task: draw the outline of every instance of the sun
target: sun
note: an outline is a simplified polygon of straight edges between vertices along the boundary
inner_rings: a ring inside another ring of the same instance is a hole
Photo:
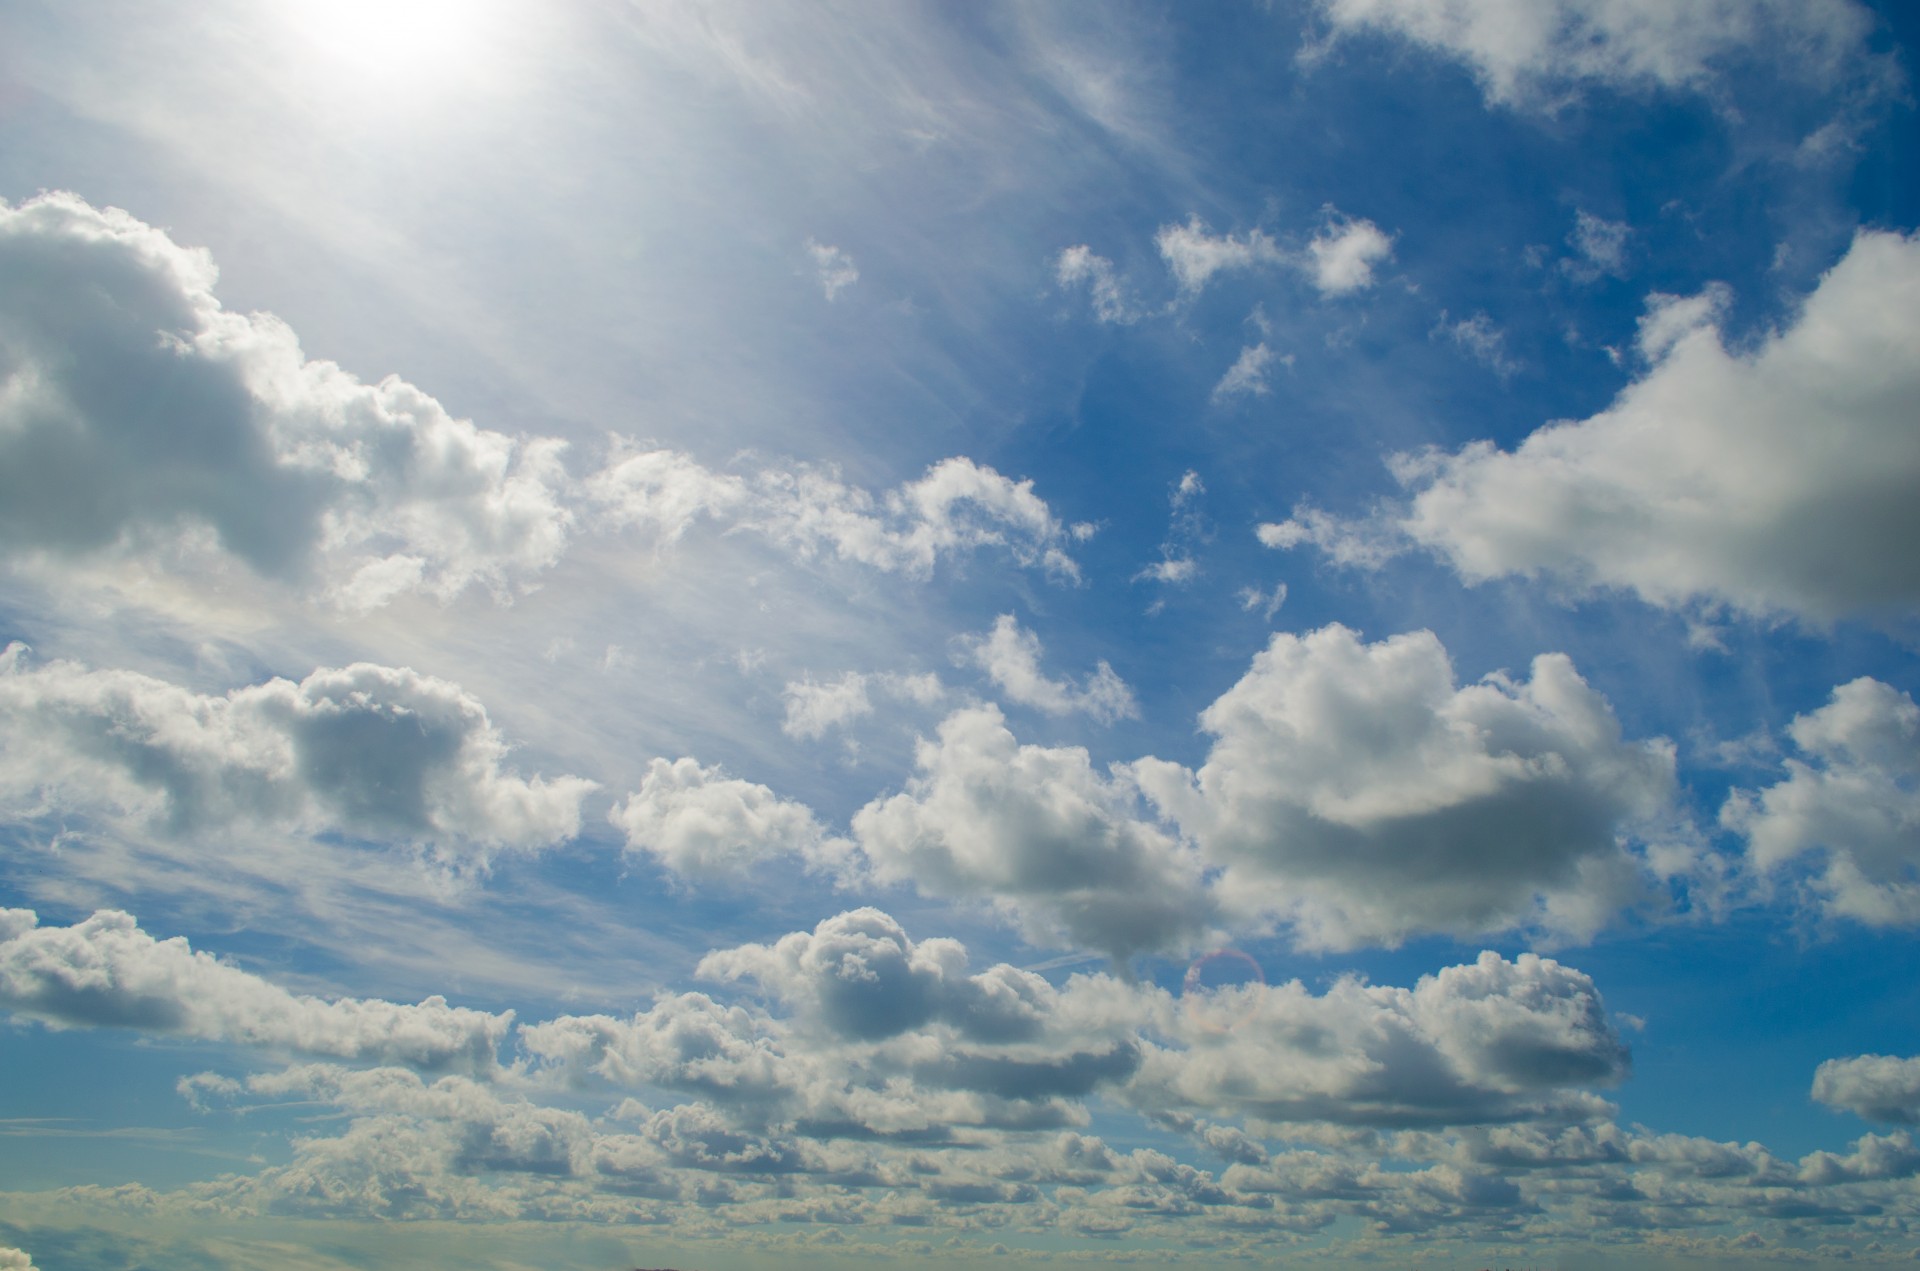
[[[354,82],[357,89],[409,95],[434,91],[481,73],[498,15],[489,0],[289,0],[287,10],[292,34],[313,60]]]

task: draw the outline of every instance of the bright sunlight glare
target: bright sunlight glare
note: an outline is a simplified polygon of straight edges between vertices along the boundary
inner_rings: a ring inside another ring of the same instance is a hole
[[[486,0],[295,0],[288,8],[295,34],[317,59],[345,72],[363,88],[377,87],[384,93],[424,93],[473,77],[486,55],[489,42],[484,36],[494,17]]]

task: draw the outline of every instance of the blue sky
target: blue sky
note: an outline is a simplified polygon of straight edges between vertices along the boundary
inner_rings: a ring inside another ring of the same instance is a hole
[[[1909,8],[1857,0],[1274,0],[1270,3],[771,5],[653,0],[0,4],[0,1139],[0,1268],[757,1267],[1060,1264],[1727,1267],[1911,1262],[1919,1253],[1920,625],[1920,243]]]

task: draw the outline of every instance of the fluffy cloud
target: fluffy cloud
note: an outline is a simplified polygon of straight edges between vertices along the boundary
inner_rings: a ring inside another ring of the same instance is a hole
[[[1045,676],[1040,664],[1042,649],[1038,636],[1022,629],[1013,614],[1002,614],[988,635],[963,641],[968,656],[1011,701],[1057,716],[1083,712],[1104,724],[1139,713],[1131,691],[1105,660],[1101,660],[1082,686]]]
[[[48,194],[0,213],[0,549],[57,556],[211,540],[261,574],[298,581],[317,574],[334,599],[354,606],[374,606],[405,590],[448,597],[475,583],[506,593],[559,558],[571,526],[558,440],[512,438],[452,417],[433,398],[395,377],[367,386],[331,363],[306,360],[292,331],[270,315],[229,313],[215,297],[212,261],[121,211],[97,209],[70,194]]]
[[[184,938],[157,940],[140,929],[131,914],[103,910],[70,927],[40,927],[32,910],[0,910],[0,1007],[60,1027],[115,1027],[310,1054],[444,1070],[490,1071],[513,1016],[453,1007],[437,996],[411,1006],[374,999],[326,999],[290,993],[258,977],[191,949]]]
[[[779,798],[765,786],[726,776],[720,769],[704,767],[691,757],[672,761],[653,759],[639,789],[609,814],[609,819],[625,833],[628,850],[648,853],[681,877],[700,881],[742,884],[752,879],[756,866],[775,857],[796,856],[816,867],[842,865],[848,848],[844,841],[829,837],[806,806]]]
[[[771,945],[750,944],[709,954],[698,966],[697,974],[713,980],[749,980],[807,1020],[842,1038],[877,1040],[938,1023],[950,1024],[960,1036],[975,1041],[1002,1042],[1030,1040],[1042,1031],[1057,994],[1045,980],[1002,963],[981,974],[967,974],[967,951],[957,940],[934,938],[914,943],[896,920],[878,909],[864,908],[821,921],[812,932],[793,932]]]
[[[1445,650],[1431,632],[1410,633],[1369,645],[1336,624],[1306,635],[1276,634],[1245,676],[1201,714],[1201,725],[1216,738],[1198,777],[1156,759],[1134,765],[1141,786],[1226,872],[1215,889],[1223,905],[1246,917],[1269,912],[1287,919],[1303,945],[1340,948],[1434,931],[1466,935],[1530,924],[1587,937],[1636,892],[1639,875],[1621,836],[1665,812],[1674,783],[1674,754],[1667,742],[1625,743],[1607,703],[1580,678],[1565,655],[1542,655],[1524,683],[1499,676],[1458,688]]]
[[[940,725],[937,740],[920,742],[916,759],[920,772],[902,793],[874,800],[855,814],[852,829],[879,882],[910,882],[927,895],[985,901],[1016,919],[1034,940],[1067,939],[1124,960],[1137,951],[1184,947],[1201,935],[1210,914],[1197,860],[1175,839],[1134,813],[1137,796],[1125,776],[1101,777],[1082,748],[1019,745],[996,707],[957,710]]]
[[[1805,759],[1786,759],[1786,779],[1759,792],[1735,791],[1721,811],[1721,824],[1747,837],[1749,855],[1759,871],[1777,871],[1806,853],[1823,853],[1823,864],[1814,884],[1826,913],[1880,926],[1920,924],[1920,710],[1911,697],[1879,681],[1863,677],[1835,689],[1830,704],[1794,719],[1787,732]]]
[[[1155,241],[1161,255],[1183,294],[1194,294],[1202,290],[1212,277],[1222,272],[1241,271],[1288,262],[1288,256],[1271,237],[1256,229],[1241,237],[1212,235],[1198,217],[1192,217],[1185,225],[1167,224],[1157,232]]]
[[[366,664],[316,671],[298,683],[279,678],[214,697],[125,670],[90,670],[67,661],[28,666],[24,647],[15,643],[0,659],[0,795],[17,813],[70,807],[122,815],[176,836],[256,826],[312,832],[328,829],[372,839],[416,843],[444,863],[483,863],[493,849],[535,849],[570,839],[580,831],[580,802],[595,784],[575,776],[522,778],[501,770],[508,748],[479,702],[456,685],[405,669]]]
[[[0,1271],[35,1271],[31,1256],[22,1250],[10,1247],[0,1247]]]
[[[1799,73],[1822,78],[1833,74],[1847,58],[1862,51],[1872,16],[1851,0],[1703,0],[1677,5],[1660,0],[1457,0],[1439,5],[1422,0],[1320,0],[1320,11],[1336,32],[1375,31],[1395,35],[1466,63],[1491,101],[1509,105],[1552,105],[1556,94],[1585,84],[1701,89],[1713,82],[1716,65],[1736,55],[1775,53]]]
[[[1343,524],[1309,507],[1260,533],[1272,547],[1314,542],[1340,559],[1365,565],[1384,557],[1398,538],[1440,554],[1469,584],[1507,575],[1552,576],[1576,587],[1621,587],[1661,606],[1721,605],[1759,616],[1794,615],[1815,623],[1912,607],[1920,597],[1920,559],[1903,547],[1920,535],[1920,506],[1909,495],[1920,482],[1920,434],[1911,426],[1920,394],[1920,239],[1864,231],[1806,302],[1793,324],[1744,354],[1727,351],[1715,322],[1725,291],[1684,299],[1656,297],[1641,325],[1640,347],[1652,367],[1606,410],[1588,419],[1543,426],[1511,453],[1481,441],[1458,451],[1395,456],[1391,467],[1413,494],[1410,507],[1387,514],[1387,523]]]
[[[1307,245],[1307,269],[1315,287],[1325,296],[1344,295],[1374,285],[1373,267],[1392,256],[1392,239],[1370,220],[1344,217],[1329,206],[1326,225]]]
[[[1584,1106],[1576,1090],[1614,1084],[1626,1076],[1629,1060],[1589,976],[1529,953],[1512,962],[1488,951],[1475,962],[1423,977],[1411,991],[1342,978],[1322,996],[1311,995],[1298,981],[1276,986],[1254,984],[1219,990],[1184,1015],[1185,1049],[1153,1049],[1124,1097],[1148,1112],[1182,1109],[1256,1117],[1264,1121],[1406,1126],[1512,1120],[1541,1115],[1544,1101]]]
[[[1920,1124],[1920,1058],[1900,1058],[1883,1055],[1867,1055],[1826,1061],[1818,1066],[1812,1088],[1812,1098],[1828,1107],[1850,1111],[1870,1120]]]

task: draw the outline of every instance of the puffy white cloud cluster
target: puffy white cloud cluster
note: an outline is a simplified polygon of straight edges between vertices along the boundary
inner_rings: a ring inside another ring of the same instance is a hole
[[[124,912],[105,910],[69,927],[41,927],[33,910],[0,910],[0,1007],[58,1027],[117,1027],[308,1054],[440,1070],[455,1069],[483,1074],[495,1069],[497,1049],[511,1027],[512,1011],[496,1014],[450,1006],[438,995],[414,1005],[345,997],[330,1000],[293,993],[190,947],[183,937],[157,941]]]
[[[1920,394],[1920,239],[1862,231],[1788,326],[1746,353],[1727,350],[1717,324],[1724,290],[1684,299],[1656,296],[1641,324],[1640,347],[1651,368],[1597,416],[1542,427],[1511,452],[1481,441],[1458,451],[1394,456],[1394,474],[1413,492],[1409,506],[1385,513],[1385,523],[1343,523],[1312,508],[1299,508],[1290,522],[1261,527],[1261,540],[1277,548],[1312,542],[1345,563],[1372,565],[1405,542],[1441,555],[1469,584],[1504,576],[1548,576],[1576,588],[1620,588],[1662,607],[1725,606],[1756,616],[1789,615],[1815,623],[1911,609],[1920,598],[1920,559],[1903,547],[1920,533],[1920,506],[1909,496],[1920,480],[1920,432],[1912,428]]]
[[[1585,1097],[1570,1092],[1617,1083],[1628,1073],[1628,1055],[1590,978],[1557,962],[1526,953],[1512,962],[1488,951],[1472,964],[1446,968],[1408,990],[1343,979],[1317,997],[1296,981],[1280,985],[1252,984],[1215,991],[1180,1017],[1186,1048],[1153,1048],[1123,1096],[1142,1111],[1187,1110],[1266,1121],[1406,1126],[1520,1119],[1544,1114],[1542,1100],[1576,1116],[1592,1109]]]
[[[1199,858],[1181,841],[1139,815],[1137,790],[1125,773],[1100,774],[1083,748],[1021,745],[995,706],[957,710],[917,750],[917,774],[903,792],[871,801],[852,818],[854,836],[879,882],[910,882],[927,895],[986,903],[1015,920],[1037,942],[1065,939],[1124,960],[1137,951],[1189,946],[1206,932],[1214,908],[1204,889]]]
[[[11,1247],[0,1247],[0,1271],[34,1271],[34,1265],[31,1256],[23,1250]]]
[[[1343,295],[1373,286],[1373,266],[1392,257],[1392,239],[1369,219],[1345,217],[1330,207],[1326,211],[1327,223],[1307,245],[1307,260],[1310,264],[1309,274],[1316,288],[1325,296]]]
[[[695,881],[742,884],[751,880],[758,865],[781,856],[796,856],[815,867],[844,867],[850,845],[828,834],[805,805],[778,797],[768,787],[727,776],[719,768],[705,767],[690,757],[672,761],[653,759],[639,789],[610,813],[610,820],[624,832],[628,851],[647,853],[678,875]]]
[[[925,577],[940,557],[993,545],[1063,578],[1077,577],[1064,528],[1030,486],[958,457],[879,497],[819,468],[769,466],[748,477],[712,472],[678,451],[641,449],[619,437],[605,466],[581,481],[567,471],[559,438],[509,436],[451,416],[435,398],[395,376],[369,386],[331,362],[307,360],[292,329],[272,315],[229,313],[213,292],[218,274],[209,256],[116,209],[98,209],[71,194],[53,193],[0,209],[0,553],[33,560],[105,553],[226,554],[265,576],[317,589],[338,605],[369,610],[413,591],[448,600],[474,584],[509,598],[558,561],[577,530],[641,527],[669,543],[703,515],[764,534],[802,557],[825,553],[875,568]],[[821,264],[829,299],[850,282],[851,265],[838,252]]]
[[[1884,1055],[1866,1055],[1825,1061],[1817,1068],[1811,1094],[1815,1100],[1830,1107],[1850,1111],[1870,1120],[1920,1124],[1920,1058],[1901,1058]]]
[[[1824,912],[1878,926],[1920,925],[1920,709],[1909,695],[1873,678],[1863,677],[1835,689],[1830,704],[1794,719],[1787,732],[1803,758],[1785,759],[1785,779],[1759,792],[1736,790],[1721,810],[1721,824],[1747,838],[1749,858],[1762,874],[1780,871],[1804,855],[1819,854],[1821,862],[1812,883]]]
[[[1302,636],[1276,634],[1245,676],[1201,714],[1202,727],[1216,739],[1197,775],[1153,759],[1134,765],[1140,784],[1224,872],[1213,893],[1239,915],[1281,914],[1305,945],[1336,948],[1401,940],[1420,931],[1467,935],[1533,924],[1570,935],[1590,935],[1637,892],[1640,871],[1623,844],[1630,830],[1651,825],[1666,812],[1674,782],[1674,752],[1667,742],[1626,743],[1606,702],[1584,682],[1564,655],[1542,655],[1524,683],[1497,676],[1458,687],[1446,651],[1430,632],[1417,632],[1370,644],[1336,624]]]
[[[639,449],[621,441],[607,466],[584,481],[586,496],[598,507],[597,521],[612,527],[638,527],[663,544],[676,540],[697,520],[703,517],[764,536],[804,559],[823,554],[884,571],[926,578],[940,559],[987,547],[1002,548],[1023,566],[1036,566],[1063,579],[1078,579],[1078,567],[1065,550],[1073,529],[1061,523],[1028,481],[1016,481],[961,456],[939,461],[918,479],[878,496],[840,480],[835,471],[803,465],[765,467],[745,475],[712,471],[681,451]]]
[[[1368,219],[1349,217],[1329,205],[1321,228],[1300,251],[1284,247],[1262,231],[1252,230],[1242,237],[1213,234],[1196,216],[1184,224],[1166,224],[1156,234],[1156,244],[1182,295],[1196,295],[1218,274],[1285,265],[1300,270],[1323,296],[1338,296],[1372,286],[1374,265],[1392,256],[1392,238]]]
[[[128,670],[92,670],[63,660],[34,665],[17,643],[0,656],[0,796],[16,815],[66,807],[119,816],[176,836],[258,827],[309,832],[332,830],[377,841],[417,844],[443,863],[483,863],[494,849],[533,850],[573,838],[580,829],[580,803],[595,783],[575,776],[523,778],[502,770],[509,749],[480,702],[454,684],[405,669],[362,663],[314,672],[298,683],[282,678],[212,696]]]
[[[1256,229],[1241,237],[1212,234],[1196,215],[1185,224],[1169,224],[1161,227],[1155,237],[1156,246],[1182,294],[1198,294],[1215,275],[1225,272],[1237,272],[1286,263],[1288,256],[1270,236]]]
[[[1567,91],[1593,83],[1626,88],[1653,85],[1668,89],[1706,89],[1723,62],[1740,57],[1773,57],[1799,74],[1823,79],[1840,71],[1848,59],[1864,53],[1872,15],[1852,0],[1701,0],[1679,5],[1653,0],[1320,0],[1320,13],[1338,34],[1369,30],[1398,36],[1466,63],[1491,101],[1514,106],[1552,105]]]
[[[1102,724],[1137,716],[1138,708],[1131,690],[1106,661],[1101,659],[1082,685],[1046,676],[1041,666],[1042,647],[1037,635],[1023,629],[1013,614],[1001,614],[988,635],[963,640],[967,656],[984,671],[1009,701],[1056,716],[1083,712]]]
[[[367,607],[414,589],[446,598],[475,583],[506,594],[559,558],[574,520],[563,499],[562,444],[552,439],[516,439],[452,417],[433,398],[396,377],[368,386],[329,362],[306,360],[291,329],[270,315],[228,313],[213,294],[216,272],[207,254],[179,247],[164,232],[116,209],[96,209],[73,195],[54,193],[0,212],[0,548],[55,555],[212,541],[262,574],[296,580],[316,576],[341,603]]]

